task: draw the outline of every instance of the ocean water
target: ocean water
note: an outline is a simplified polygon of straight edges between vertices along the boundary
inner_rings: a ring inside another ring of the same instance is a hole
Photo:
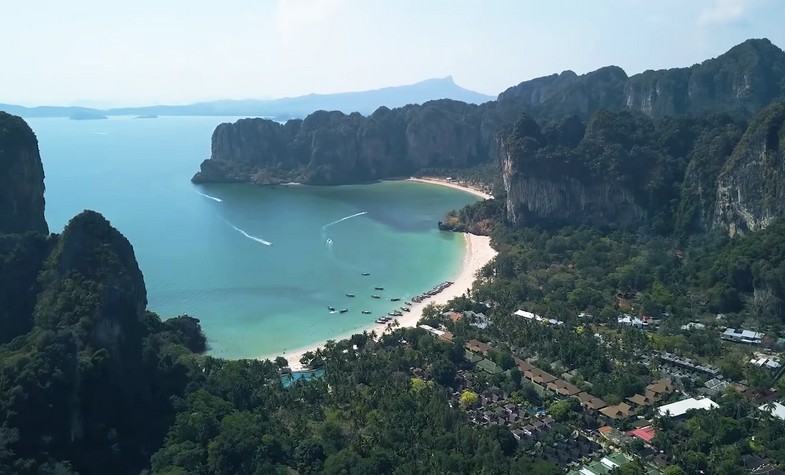
[[[367,185],[330,187],[290,186],[267,188],[241,184],[193,185],[189,179],[209,154],[211,133],[217,124],[237,118],[217,117],[164,117],[156,119],[113,118],[108,120],[82,121],[54,118],[27,120],[37,134],[46,176],[46,217],[52,232],[60,232],[70,218],[86,208],[102,212],[132,243],[147,285],[149,308],[165,318],[185,313],[200,318],[213,355],[230,358],[253,357],[292,350],[358,329],[399,305],[389,301],[390,296],[407,299],[453,276],[460,267],[465,243],[460,235],[439,232],[434,225],[446,212],[477,200],[470,194],[443,187],[399,181]],[[327,306],[350,309],[346,314],[328,312]],[[371,299],[373,293],[382,293],[384,300]],[[384,286],[384,292],[375,291],[374,286]]]

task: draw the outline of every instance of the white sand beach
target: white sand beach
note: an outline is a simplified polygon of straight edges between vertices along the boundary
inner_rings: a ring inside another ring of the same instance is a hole
[[[440,178],[416,178],[412,177],[407,180],[413,182],[426,183],[444,186],[464,191],[475,195],[485,199],[490,199],[494,197],[479,189],[466,185]]]
[[[450,300],[466,293],[471,287],[479,271],[497,255],[496,251],[490,246],[490,237],[484,236],[478,236],[466,233],[464,236],[466,244],[466,250],[459,274],[451,279],[454,283],[438,294],[411,306],[411,311],[396,319],[401,327],[416,327],[424,309],[428,304],[444,305]],[[325,342],[320,342],[315,344],[285,352],[281,354],[271,354],[260,356],[259,359],[273,359],[278,356],[282,356],[287,359],[292,370],[297,371],[303,369],[299,359],[307,352],[313,351],[322,346]],[[463,190],[489,200],[490,195],[480,191],[449,182],[432,179],[416,179],[412,178],[411,181],[435,184]],[[337,341],[348,338],[353,334],[375,331],[380,336],[385,330],[388,324],[378,324],[374,323],[333,339]],[[423,292],[431,289],[422,289]]]

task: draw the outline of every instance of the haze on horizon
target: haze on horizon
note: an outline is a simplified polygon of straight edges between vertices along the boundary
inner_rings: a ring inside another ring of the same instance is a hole
[[[0,102],[24,105],[78,105],[98,107],[180,104],[219,99],[273,98],[374,89],[452,75],[459,85],[492,96],[521,81],[570,69],[580,74],[614,63],[632,74],[645,70],[687,66],[718,55],[746,39],[766,37],[780,47],[785,47],[785,3],[778,0],[660,0],[599,1],[567,0],[561,2],[506,0],[487,2],[463,0],[401,0],[393,3],[382,0],[228,0],[219,4],[211,0],[141,0],[117,3],[100,0],[31,0],[6,4],[0,20],[0,50],[5,72],[0,76]]]

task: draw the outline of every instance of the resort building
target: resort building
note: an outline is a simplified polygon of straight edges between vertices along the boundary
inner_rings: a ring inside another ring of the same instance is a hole
[[[676,418],[684,416],[689,410],[709,410],[719,407],[717,403],[708,398],[702,398],[698,399],[694,398],[689,398],[673,403],[664,405],[657,408],[657,413],[661,416],[668,416],[672,418]]]
[[[756,345],[761,343],[764,335],[762,333],[745,330],[728,328],[723,332],[721,336],[723,339],[736,342]]]

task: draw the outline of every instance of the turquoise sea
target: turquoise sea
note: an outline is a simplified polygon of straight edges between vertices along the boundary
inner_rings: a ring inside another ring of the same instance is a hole
[[[187,313],[200,319],[214,355],[231,358],[254,357],[298,348],[361,328],[396,306],[388,297],[408,298],[457,274],[465,247],[461,235],[439,232],[434,224],[448,211],[477,200],[473,195],[443,187],[399,181],[369,185],[328,187],[293,186],[266,188],[249,185],[192,185],[190,178],[210,152],[210,137],[217,124],[237,119],[228,117],[164,117],[156,119],[128,118],[91,121],[75,121],[61,118],[27,119],[38,138],[46,176],[46,215],[51,232],[60,232],[70,218],[86,208],[102,212],[132,243],[146,282],[150,309],[165,317]],[[346,314],[330,313],[327,306],[350,309]],[[386,299],[371,299],[372,293],[381,293]],[[374,286],[384,286],[384,292],[375,291]]]

